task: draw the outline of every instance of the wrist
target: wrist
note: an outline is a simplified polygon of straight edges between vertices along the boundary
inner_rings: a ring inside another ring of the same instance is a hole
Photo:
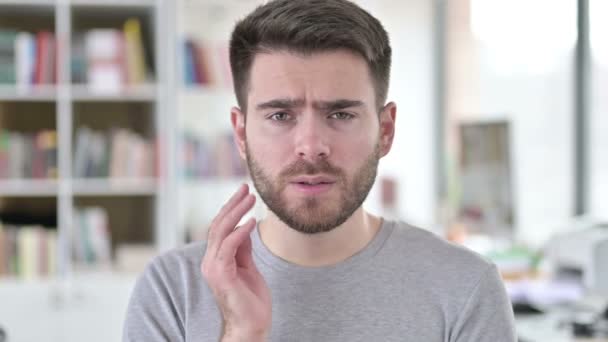
[[[267,342],[267,336],[268,335],[264,334],[232,333],[225,333],[222,337],[220,341],[223,342]]]
[[[241,330],[237,328],[227,327],[225,325],[222,337],[220,341],[223,342],[267,342],[268,332],[263,330],[254,331],[248,330]]]

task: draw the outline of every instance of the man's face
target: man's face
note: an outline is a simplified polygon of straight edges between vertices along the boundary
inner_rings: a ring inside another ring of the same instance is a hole
[[[285,52],[262,53],[255,57],[251,71],[246,115],[233,108],[233,123],[241,152],[245,154],[254,184],[261,197],[272,212],[287,225],[300,232],[311,234],[328,231],[345,222],[361,205],[374,183],[379,158],[389,151],[381,146],[381,128],[378,113],[375,107],[375,93],[366,62],[360,56],[344,51],[333,51],[306,56]]]

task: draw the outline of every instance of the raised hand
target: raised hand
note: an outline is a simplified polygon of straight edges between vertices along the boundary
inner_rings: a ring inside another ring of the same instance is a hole
[[[265,281],[259,272],[252,258],[252,245],[250,234],[255,226],[255,219],[251,218],[239,227],[235,227],[245,214],[252,209],[256,199],[254,195],[250,194],[248,185],[242,185],[239,189],[224,205],[212,222],[209,229],[207,247],[201,266],[201,271],[212,291],[221,311],[223,319],[223,331],[221,341],[266,341],[271,323],[271,300],[270,291]]]

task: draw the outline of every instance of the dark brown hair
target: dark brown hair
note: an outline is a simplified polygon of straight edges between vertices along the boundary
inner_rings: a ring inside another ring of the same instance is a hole
[[[238,103],[242,110],[246,112],[246,108],[250,71],[256,53],[285,50],[308,55],[315,53],[343,49],[349,50],[361,56],[366,60],[374,83],[377,108],[383,106],[386,99],[389,81],[391,60],[391,49],[387,32],[379,21],[357,5],[347,0],[274,0],[258,7],[251,13],[235,25],[230,42],[230,60],[233,77],[234,88]]]

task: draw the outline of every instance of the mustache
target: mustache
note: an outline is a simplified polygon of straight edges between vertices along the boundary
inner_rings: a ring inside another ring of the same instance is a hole
[[[286,167],[279,175],[281,179],[284,179],[304,174],[307,175],[319,174],[320,173],[337,176],[342,176],[343,174],[342,170],[332,165],[325,159],[323,159],[316,163],[312,163],[308,161],[300,159]]]

